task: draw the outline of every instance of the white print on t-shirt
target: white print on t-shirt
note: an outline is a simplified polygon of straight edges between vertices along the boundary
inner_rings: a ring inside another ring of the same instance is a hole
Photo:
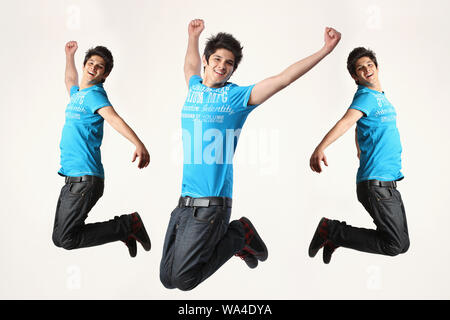
[[[66,111],[73,111],[81,113],[86,113],[86,110],[84,106],[83,105],[84,99],[87,93],[88,92],[79,92],[74,94],[73,94],[67,107]]]
[[[219,89],[208,88],[200,85],[194,85],[189,91],[186,103],[193,104],[204,104],[201,106],[183,106],[183,112],[194,112],[217,113],[225,113],[231,116],[234,112],[230,105],[227,104],[228,100],[228,92],[230,88],[229,86],[223,87]],[[198,119],[205,122],[214,122],[223,123],[223,117],[216,116],[215,118],[208,115],[195,116]],[[190,118],[192,116],[184,115],[182,116],[186,118]],[[223,104],[218,106],[217,104]]]
[[[394,108],[392,105],[386,98],[383,94],[374,94],[375,98],[376,98],[379,109],[375,112],[374,116],[381,119],[379,120],[382,122],[388,122],[395,121],[396,119],[396,113]]]

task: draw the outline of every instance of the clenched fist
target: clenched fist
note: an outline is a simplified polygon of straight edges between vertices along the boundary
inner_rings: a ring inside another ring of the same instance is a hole
[[[77,50],[78,46],[76,41],[70,41],[66,43],[65,48],[66,55],[71,55],[75,54],[76,50]]]
[[[188,26],[188,32],[189,36],[200,36],[201,33],[204,29],[204,21],[201,19],[195,19],[191,21]]]
[[[325,47],[328,53],[330,53],[336,47],[339,42],[341,38],[341,33],[334,29],[326,26],[325,30],[324,39],[325,43],[324,47]]]

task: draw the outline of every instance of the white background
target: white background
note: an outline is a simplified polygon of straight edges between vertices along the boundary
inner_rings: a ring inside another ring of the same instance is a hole
[[[450,46],[448,42],[450,4],[447,0],[413,1],[260,1],[96,1],[1,1],[0,19],[1,61],[0,96],[1,150],[0,299],[446,299],[450,299],[449,183],[448,102]],[[192,18],[203,18],[207,26],[201,37],[201,51],[207,37],[221,31],[232,33],[244,45],[244,59],[231,80],[242,85],[249,85],[279,72],[292,63],[320,49],[325,26],[331,26],[342,32],[342,40],[334,52],[309,73],[262,105],[250,115],[243,130],[235,158],[233,220],[245,215],[251,219],[269,248],[269,259],[253,271],[235,256],[210,278],[190,292],[165,289],[159,281],[159,264],[168,218],[180,195],[182,170],[180,112],[187,93],[182,69],[187,41],[187,25]],[[68,97],[64,84],[65,42],[78,40],[77,65],[80,69],[86,49],[96,45],[106,45],[114,54],[115,66],[105,85],[110,101],[148,147],[152,160],[148,168],[139,171],[131,161],[133,146],[106,123],[102,155],[106,176],[105,194],[91,212],[87,222],[103,221],[124,213],[140,212],[152,240],[152,249],[148,254],[139,247],[137,257],[132,260],[122,242],[67,252],[54,246],[51,237],[56,204],[63,181],[56,173],[59,168],[59,143]],[[335,253],[330,265],[323,265],[320,252],[314,260],[307,256],[307,247],[321,216],[342,220],[354,226],[373,228],[372,220],[356,199],[355,178],[358,165],[352,129],[326,151],[329,166],[320,176],[309,169],[309,157],[324,135],[344,113],[351,101],[356,88],[346,69],[347,54],[356,46],[370,47],[377,53],[382,87],[395,107],[404,151],[402,155],[404,179],[399,185],[407,213],[411,243],[408,253],[393,258],[340,248]]]

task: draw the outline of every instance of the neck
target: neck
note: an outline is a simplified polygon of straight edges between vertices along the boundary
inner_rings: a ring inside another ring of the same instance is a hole
[[[91,87],[99,83],[94,82],[90,82],[83,78],[80,84],[80,90]]]
[[[202,80],[203,85],[204,85],[210,88],[219,88],[224,86],[224,84],[220,83],[216,83],[210,82],[206,76],[206,74]]]
[[[382,90],[381,85],[379,81],[377,81],[377,82],[373,84],[369,83],[364,84],[362,85],[372,90],[379,91],[377,92],[382,92]]]

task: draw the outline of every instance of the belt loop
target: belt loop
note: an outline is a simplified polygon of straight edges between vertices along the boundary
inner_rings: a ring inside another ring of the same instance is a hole
[[[192,198],[188,196],[187,198],[186,196],[186,200],[185,205],[186,207],[190,207],[191,206],[191,202]]]
[[[225,211],[227,207],[226,202],[226,197],[222,197],[223,203],[223,210]]]

